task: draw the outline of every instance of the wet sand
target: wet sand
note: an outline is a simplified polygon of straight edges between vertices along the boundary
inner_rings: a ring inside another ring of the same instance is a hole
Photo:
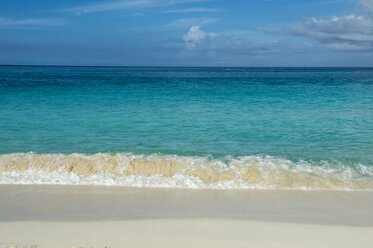
[[[31,247],[35,244],[39,247],[202,247],[210,246],[219,247],[360,247],[373,247],[373,192],[319,191],[260,191],[238,190],[231,191],[201,190],[149,189],[115,187],[81,186],[40,186],[0,185],[0,247]]]

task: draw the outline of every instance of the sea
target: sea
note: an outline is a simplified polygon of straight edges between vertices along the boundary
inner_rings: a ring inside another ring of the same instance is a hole
[[[58,66],[0,66],[0,184],[51,184],[202,189],[331,190],[373,191],[373,68],[257,68],[181,67],[80,67]]]

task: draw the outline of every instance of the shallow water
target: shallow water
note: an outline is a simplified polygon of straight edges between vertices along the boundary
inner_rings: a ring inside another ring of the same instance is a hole
[[[0,183],[11,183],[116,184],[134,186],[150,186],[220,188],[259,188],[334,189],[371,190],[373,177],[373,70],[365,68],[348,69],[344,68],[317,69],[295,68],[230,68],[224,71],[220,68],[145,68],[123,67],[52,67],[0,66],[0,154]],[[109,165],[114,167],[111,172],[104,168]],[[114,166],[109,159],[117,162]]]

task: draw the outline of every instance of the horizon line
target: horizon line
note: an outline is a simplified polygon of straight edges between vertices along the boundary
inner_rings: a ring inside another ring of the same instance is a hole
[[[186,66],[179,65],[177,66],[172,66],[164,65],[160,66],[148,65],[69,65],[67,64],[63,65],[53,64],[55,65],[41,64],[0,64],[0,66],[18,66],[23,67],[27,66],[44,67],[113,67],[144,68],[365,68],[369,69],[372,68],[373,70],[373,66]]]

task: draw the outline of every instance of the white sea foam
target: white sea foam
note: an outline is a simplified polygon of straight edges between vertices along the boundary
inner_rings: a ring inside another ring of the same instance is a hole
[[[165,155],[135,155],[128,153],[111,154],[107,153],[100,153],[91,155],[79,154],[72,154],[68,155],[60,154],[15,153],[11,154],[0,155],[0,184],[53,184],[76,185],[113,185],[135,187],[151,187],[211,189],[291,189],[314,190],[373,190],[373,168],[364,165],[348,166],[340,163],[332,164],[325,162],[313,163],[305,161],[294,162],[286,159],[267,156],[245,156],[236,158],[228,157],[221,159],[213,159],[208,157]]]

